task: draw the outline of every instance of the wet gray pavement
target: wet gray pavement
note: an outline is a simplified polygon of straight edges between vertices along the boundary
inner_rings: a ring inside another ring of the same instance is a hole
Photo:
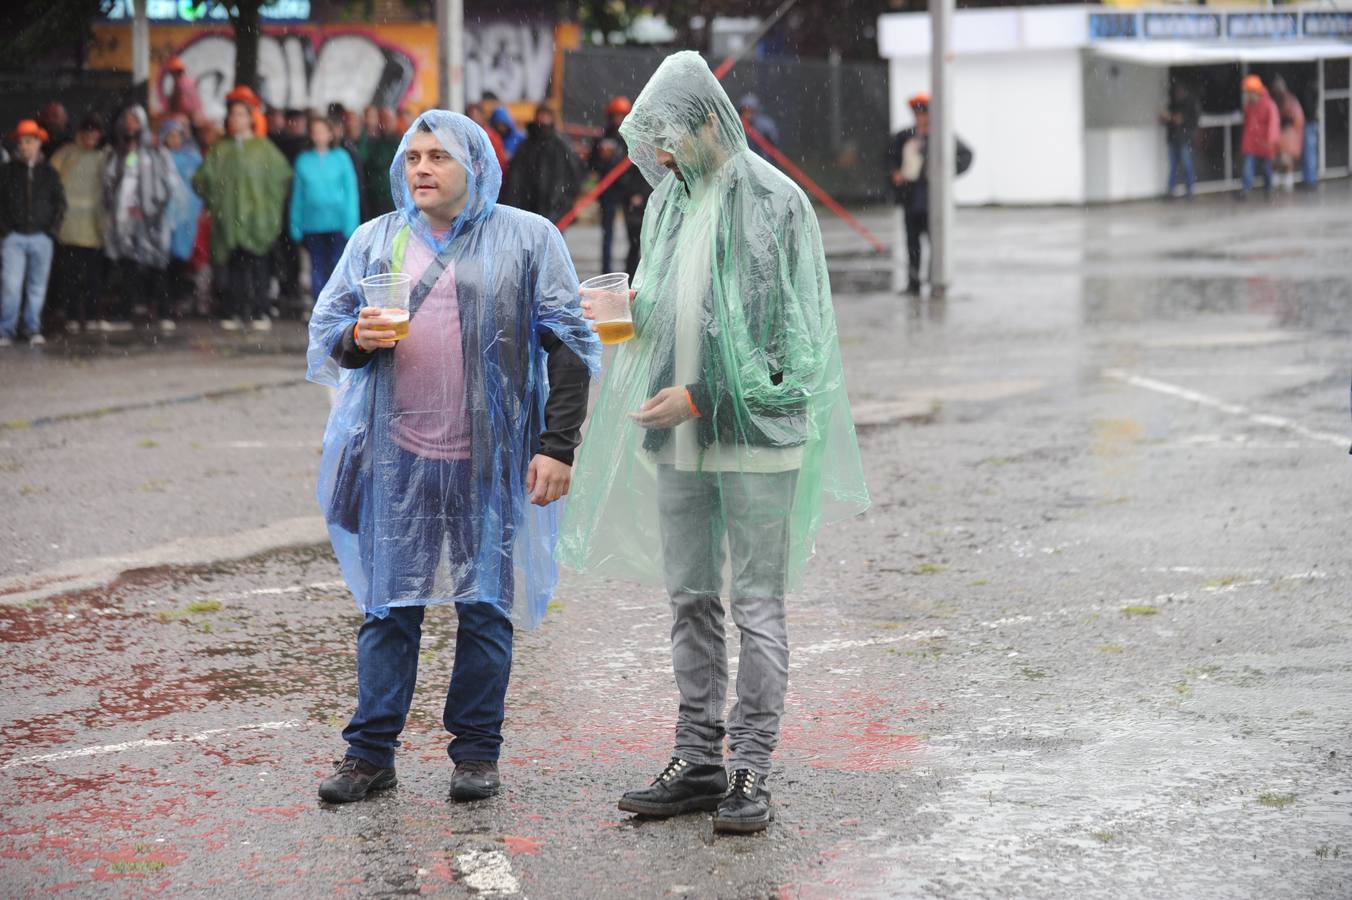
[[[398,789],[368,803],[329,809],[315,800],[315,783],[342,751],[338,733],[352,707],[355,611],[317,534],[311,488],[328,396],[303,382],[299,325],[255,339],[190,326],[159,345],[140,333],[0,352],[0,493],[6,512],[0,564],[0,634],[6,665],[0,783],[13,799],[0,816],[0,883],[6,894],[286,896],[760,897],[1352,897],[1352,621],[1345,517],[1352,281],[1352,187],[1241,205],[1226,197],[1092,209],[961,210],[955,293],[944,302],[890,294],[890,275],[847,228],[824,217],[844,357],[875,507],[823,535],[805,588],[791,600],[792,688],[773,780],[778,819],[759,837],[714,837],[707,816],[639,822],[613,808],[619,792],[650,779],[667,757],[674,709],[663,598],[652,589],[566,577],[542,628],[518,633],[500,797],[471,807],[447,802],[449,771],[439,719],[455,629],[452,612],[431,614]],[[569,234],[583,274],[597,271],[595,228]],[[890,240],[889,211],[872,210],[863,220]]]

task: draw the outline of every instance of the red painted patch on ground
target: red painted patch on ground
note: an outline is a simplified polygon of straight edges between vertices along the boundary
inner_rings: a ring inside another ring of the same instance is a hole
[[[514,855],[535,855],[543,844],[543,840],[528,837],[512,835],[504,835],[504,841],[508,850]]]

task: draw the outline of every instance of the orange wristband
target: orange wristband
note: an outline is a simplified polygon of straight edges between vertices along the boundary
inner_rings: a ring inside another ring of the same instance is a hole
[[[358,350],[362,350],[364,352],[359,343],[357,333],[359,323],[354,323],[353,333],[354,343],[356,343]]]
[[[685,394],[689,408],[693,417],[697,418],[701,415],[694,401],[689,389],[685,389]]]

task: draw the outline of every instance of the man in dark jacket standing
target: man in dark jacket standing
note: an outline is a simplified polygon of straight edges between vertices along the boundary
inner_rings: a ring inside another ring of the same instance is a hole
[[[602,272],[612,272],[612,245],[616,212],[622,210],[628,239],[628,249],[625,269],[632,279],[636,272],[640,255],[640,237],[644,208],[652,189],[637,167],[631,165],[602,193],[600,201],[602,236]],[[628,97],[616,96],[606,106],[607,125],[603,134],[593,142],[588,161],[589,166],[599,179],[603,178],[627,158],[627,147],[619,132],[620,126],[632,107]]]
[[[1172,87],[1171,98],[1166,111],[1160,115],[1165,125],[1169,157],[1169,170],[1167,192],[1172,197],[1181,177],[1185,186],[1186,196],[1191,197],[1194,191],[1195,177],[1192,145],[1201,114],[1200,103],[1187,86],[1180,82],[1175,82]]]
[[[48,139],[47,133],[34,120],[22,120],[12,135],[18,154],[0,170],[0,234],[3,238],[2,286],[0,290],[0,346],[10,346],[17,337],[21,309],[26,294],[27,304],[24,313],[24,330],[33,347],[45,343],[41,330],[41,317],[51,266],[55,235],[59,229],[66,209],[65,193],[59,175],[41,156],[41,147]]]
[[[517,148],[508,170],[502,200],[504,204],[541,215],[552,222],[557,222],[572,208],[580,186],[582,174],[581,161],[566,140],[555,131],[555,111],[543,104],[537,108],[534,121],[528,126],[528,136]]]
[[[893,138],[887,151],[887,160],[896,201],[902,212],[906,234],[908,265],[907,294],[919,294],[920,287],[921,235],[928,235],[929,225],[928,156],[929,119],[928,110],[930,99],[927,93],[917,93],[908,102],[915,119],[914,127],[901,130]],[[962,140],[956,139],[956,173],[961,175],[972,163],[972,152]]]

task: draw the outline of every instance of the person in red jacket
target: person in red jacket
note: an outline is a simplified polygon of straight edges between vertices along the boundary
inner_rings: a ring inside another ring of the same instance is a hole
[[[1274,190],[1274,159],[1277,153],[1279,134],[1279,113],[1276,105],[1258,75],[1249,74],[1243,81],[1244,113],[1241,152],[1243,159],[1241,198],[1246,197],[1253,186],[1256,166],[1260,160],[1263,166],[1265,192],[1269,194]]]

